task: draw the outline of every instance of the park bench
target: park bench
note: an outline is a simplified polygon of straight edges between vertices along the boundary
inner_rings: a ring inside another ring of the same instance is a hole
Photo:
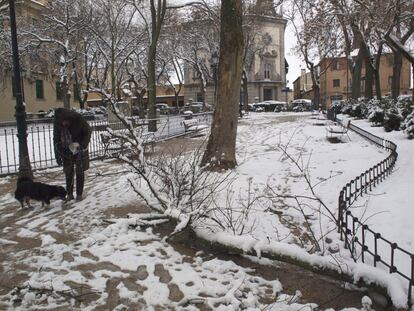
[[[327,125],[328,121],[328,120],[325,115],[321,114],[318,114],[313,117],[310,118],[313,120],[313,125],[320,126],[322,126]]]
[[[200,132],[208,128],[209,127],[205,124],[200,124],[199,120],[197,119],[187,119],[189,120],[184,120],[183,123],[185,131],[185,133],[189,133],[192,136],[196,136],[194,135],[200,134]]]
[[[326,131],[326,137],[329,138],[336,137],[340,138],[344,135],[346,135],[348,137],[349,141],[351,140],[348,134],[348,132],[351,121],[350,119],[344,119],[346,120],[342,120],[341,123],[336,123],[336,124],[325,127]]]

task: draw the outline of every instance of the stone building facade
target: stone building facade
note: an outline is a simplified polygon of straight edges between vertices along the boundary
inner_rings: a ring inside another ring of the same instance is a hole
[[[52,108],[59,107],[63,107],[62,95],[59,86],[58,77],[44,73],[40,67],[36,64],[24,63],[21,74],[22,78],[22,84],[23,96],[26,107],[26,111],[29,118],[36,115],[39,111],[47,111]],[[14,119],[16,100],[14,90],[14,86],[12,70],[4,72],[0,80],[0,122],[7,121],[13,121]],[[47,3],[47,0],[24,0],[16,3],[16,14],[20,22],[33,24],[39,19]],[[4,31],[10,31],[6,20],[2,25]],[[22,57],[20,62],[26,62]]]
[[[246,28],[245,35],[251,35],[253,43],[250,49],[250,55],[246,56],[245,66],[247,78],[248,102],[251,103],[269,100],[285,100],[286,95],[282,91],[286,86],[287,63],[285,59],[285,48],[284,37],[287,20],[280,15],[276,13],[271,0],[257,0],[256,7],[253,14],[246,16],[250,21]],[[187,64],[184,71],[185,92],[184,97],[185,102],[194,101],[202,101],[202,94],[200,86],[200,78],[196,73],[192,66]],[[205,102],[215,105],[214,100],[216,86],[215,75],[216,68],[212,62],[212,55],[206,55],[204,58],[206,62],[206,68],[211,68],[211,73],[210,78],[206,80],[205,97]],[[240,101],[245,96],[241,90]]]
[[[346,57],[340,57],[338,58],[327,58],[322,60],[320,65],[321,69],[320,82],[320,93],[322,106],[330,107],[333,100],[345,100],[351,97],[351,88],[352,74],[349,70]],[[381,90],[382,96],[391,96],[393,69],[393,54],[387,53],[381,56],[379,69]],[[410,64],[408,60],[403,58],[400,81],[400,94],[410,94]],[[361,79],[361,92],[363,97],[365,89],[365,64],[363,64]],[[375,82],[373,88],[375,97]]]

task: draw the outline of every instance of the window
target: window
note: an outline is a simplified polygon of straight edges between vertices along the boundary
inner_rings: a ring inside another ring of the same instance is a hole
[[[339,62],[338,60],[334,60],[332,64],[332,70],[338,70],[340,69]]]
[[[263,99],[264,101],[268,100],[272,100],[273,98],[273,94],[272,89],[265,89],[267,88],[263,89]]]
[[[393,76],[389,76],[388,79],[388,86],[391,87],[392,85]]]
[[[12,94],[12,95],[15,99],[16,95],[16,88],[15,81],[14,77],[11,77]],[[20,83],[22,95],[24,99],[24,87],[23,78],[21,78],[21,83]]]
[[[387,63],[389,67],[393,67],[394,63],[394,57],[391,53],[391,55],[386,55],[386,57]]]
[[[56,100],[63,100],[62,87],[62,83],[60,82],[56,82]]]
[[[340,87],[340,79],[334,79],[333,82],[333,87]]]
[[[43,80],[36,80],[35,82],[36,94],[36,98],[39,99],[44,99],[44,95]]]
[[[270,79],[271,65],[272,64],[267,63],[266,65],[265,63],[264,78],[266,79]]]

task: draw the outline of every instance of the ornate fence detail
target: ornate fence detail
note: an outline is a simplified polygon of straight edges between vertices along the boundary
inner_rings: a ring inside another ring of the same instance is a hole
[[[57,166],[54,155],[53,130],[53,119],[41,119],[36,122],[30,122],[28,125],[27,137],[29,153],[33,170]],[[18,163],[19,159],[18,150],[17,130],[14,122],[0,124],[0,176],[16,173],[18,170]],[[114,130],[124,130],[124,125],[120,122],[109,122],[105,120],[88,121],[92,129],[92,133],[89,148],[90,159],[102,159],[105,155],[105,146],[102,140],[102,135],[108,127]],[[185,116],[181,115],[175,116],[167,116],[157,119],[157,124],[158,130],[153,136],[155,141],[160,141],[180,136],[186,134],[183,122]],[[212,120],[212,113],[201,113],[192,115],[192,119],[197,119],[199,123],[209,125]],[[148,119],[133,119],[134,127],[142,127],[144,136],[147,131]]]
[[[372,134],[365,130],[358,127],[351,123],[350,129],[376,145],[387,150],[389,154],[384,160],[378,163],[350,181],[344,186],[340,192],[338,200],[338,231],[345,244],[345,248],[349,249],[355,261],[360,260],[365,263],[371,264],[375,267],[382,265],[388,269],[389,273],[396,273],[404,279],[408,281],[408,305],[411,305],[412,293],[412,289],[414,278],[414,254],[400,247],[395,243],[383,237],[380,233],[373,230],[352,214],[350,208],[357,198],[365,195],[386,178],[392,171],[394,167],[398,156],[396,144],[392,142]],[[405,262],[404,269],[396,266],[395,260],[398,256],[401,262]],[[407,269],[410,273],[406,273]]]

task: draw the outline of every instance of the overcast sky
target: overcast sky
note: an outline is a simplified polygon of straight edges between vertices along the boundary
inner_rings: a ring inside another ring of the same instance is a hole
[[[292,84],[295,79],[300,75],[300,69],[305,67],[304,63],[293,53],[292,49],[296,43],[294,33],[291,25],[289,22],[286,30],[285,33],[285,57],[287,61],[289,64],[289,71],[287,76],[288,84],[289,88],[293,88]]]

